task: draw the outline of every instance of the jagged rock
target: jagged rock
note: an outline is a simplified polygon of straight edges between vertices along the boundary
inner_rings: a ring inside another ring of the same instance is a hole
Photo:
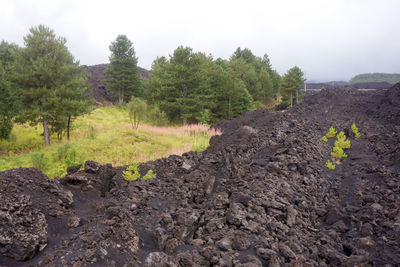
[[[84,171],[87,173],[97,173],[99,170],[101,166],[102,165],[97,162],[93,161],[86,161],[84,165]]]
[[[173,267],[178,266],[174,263],[173,263],[168,255],[162,252],[151,252],[153,253],[149,253],[144,262],[144,266],[146,267],[163,266]]]
[[[80,222],[80,218],[74,214],[70,214],[68,217],[66,226],[68,227],[66,228],[75,228],[79,226]]]
[[[4,191],[0,193],[0,197],[2,204],[0,212],[0,252],[1,254],[15,259],[20,261],[29,260],[35,255],[37,251],[42,250],[47,244],[47,240],[48,226],[44,214],[42,213],[34,207],[30,196],[22,193],[5,193]]]
[[[72,166],[68,167],[67,170],[66,169],[68,175],[70,175],[76,173],[81,168],[82,164],[78,164],[80,165]]]
[[[122,177],[123,167],[102,166],[97,163],[87,163],[85,169],[58,180],[51,180],[35,169],[17,169],[0,172],[0,191],[2,203],[13,203],[6,207],[0,206],[0,266],[13,266],[22,264],[9,257],[27,258],[26,265],[47,266],[233,266],[361,266],[400,265],[400,214],[398,208],[400,204],[399,157],[400,130],[400,84],[391,90],[378,92],[360,92],[350,89],[322,91],[318,94],[306,95],[304,101],[286,112],[276,112],[265,109],[249,112],[238,118],[218,123],[213,127],[221,129],[224,134],[212,138],[208,149],[201,153],[187,153],[141,164],[140,171],[145,172],[151,169],[158,175],[153,180],[127,182]],[[349,154],[335,170],[326,169],[325,164],[332,150],[333,138],[326,143],[320,140],[331,126],[344,131],[351,142],[351,148],[345,151]],[[356,123],[362,136],[356,140],[350,129],[352,122]],[[30,204],[19,205],[28,196]]]

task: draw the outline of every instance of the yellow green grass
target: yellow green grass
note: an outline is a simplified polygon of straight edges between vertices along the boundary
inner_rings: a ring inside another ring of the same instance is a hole
[[[172,154],[181,154],[188,151],[202,151],[208,147],[210,136],[220,133],[211,131],[204,125],[191,125],[176,127],[157,127],[143,124],[136,130],[131,127],[128,114],[124,109],[110,106],[96,109],[89,114],[78,118],[73,123],[70,142],[64,140],[59,143],[54,135],[51,139],[52,144],[48,147],[43,146],[42,127],[38,125],[34,127],[27,125],[15,125],[9,141],[0,141],[0,171],[13,168],[34,166],[39,168],[50,177],[65,176],[67,166],[79,164],[87,160],[94,160],[103,164],[112,163],[114,167],[138,162],[142,162],[168,156]]]

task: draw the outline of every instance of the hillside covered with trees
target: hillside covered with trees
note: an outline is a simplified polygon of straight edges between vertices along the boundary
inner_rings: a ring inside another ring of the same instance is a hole
[[[139,67],[133,43],[126,35],[119,35],[110,45],[109,63],[104,70],[104,79],[96,82],[105,88],[101,95],[117,105],[135,101],[127,106],[130,110],[138,110],[134,105],[140,105],[140,112],[154,118],[156,126],[162,123],[177,125],[198,123],[209,124],[239,116],[245,112],[281,103],[286,106],[295,104],[302,100],[301,86],[305,79],[300,67],[292,67],[282,78],[272,66],[268,55],[255,56],[249,48],[237,48],[229,59],[214,58],[202,52],[195,52],[192,48],[179,46],[168,57],[164,56],[157,57],[154,61],[149,75],[143,75],[143,70]],[[50,135],[55,134],[60,141],[65,134],[68,140],[74,118],[89,112],[94,108],[87,69],[80,65],[68,50],[65,38],[57,36],[54,31],[43,25],[31,28],[29,34],[24,37],[24,47],[2,41],[0,45],[0,89],[3,97],[0,112],[0,138],[9,139],[14,123],[28,123],[33,126],[41,124],[45,146],[50,145]]]
[[[358,83],[363,83],[382,82],[387,82],[393,85],[400,81],[400,73],[395,73],[391,74],[387,73],[366,73],[364,74],[359,74],[352,78],[348,83],[352,85]]]

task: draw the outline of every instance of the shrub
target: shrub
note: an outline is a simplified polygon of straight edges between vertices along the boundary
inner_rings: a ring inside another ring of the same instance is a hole
[[[42,171],[44,171],[47,169],[48,165],[48,159],[45,155],[45,153],[39,152],[33,152],[31,155],[31,160],[32,166]]]
[[[336,136],[337,132],[333,126],[331,126],[327,134],[326,135],[327,138],[332,138]]]
[[[330,162],[332,161],[328,160],[326,163],[326,167],[331,170],[335,169],[335,165]]]
[[[141,99],[137,97],[132,97],[130,101],[127,106],[129,116],[132,127],[133,128],[138,129],[139,124],[144,118],[146,114],[147,106],[147,104]]]
[[[139,164],[138,163],[134,163],[134,164],[128,166],[125,171],[121,172],[123,173],[122,175],[125,180],[130,181],[134,181],[141,177],[140,176],[140,175],[138,167]]]
[[[361,135],[358,131],[358,129],[355,124],[354,122],[351,127],[352,132],[355,134],[355,138],[359,138]]]
[[[150,170],[146,173],[147,174],[143,176],[142,179],[145,180],[151,179],[156,177],[156,174],[152,171],[154,170]]]
[[[323,140],[321,141],[328,142],[328,140],[326,136],[324,136],[320,139]]]
[[[336,135],[337,139],[335,142],[335,146],[336,146],[342,149],[349,149],[351,146],[350,140],[346,140],[346,137],[343,131]]]
[[[342,158],[345,158],[349,156],[343,151],[343,149],[337,146],[334,146],[333,149],[332,153],[331,151],[331,156],[335,158],[336,158],[336,164],[340,164]]]
[[[130,181],[134,181],[140,178],[141,178],[141,176],[139,172],[139,163],[135,163],[133,164],[128,166],[124,172],[123,170],[123,175],[122,175],[124,179],[130,182]],[[152,171],[154,170],[149,170],[142,178],[142,180],[146,180],[151,179],[156,177],[156,174]]]

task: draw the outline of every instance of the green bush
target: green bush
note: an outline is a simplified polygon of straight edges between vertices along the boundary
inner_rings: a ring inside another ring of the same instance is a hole
[[[335,169],[335,165],[330,162],[332,161],[328,160],[326,163],[326,167],[331,170]]]
[[[45,154],[46,153],[40,152],[35,152],[31,153],[31,160],[32,166],[42,171],[44,171],[47,169],[48,165],[48,159]]]
[[[353,123],[351,127],[352,132],[355,134],[355,138],[358,138],[362,135],[358,132],[358,128],[357,128],[355,123]]]
[[[333,126],[331,126],[327,134],[326,135],[327,138],[332,138],[336,136],[337,132]]]
[[[351,146],[350,140],[346,140],[346,137],[343,131],[342,131],[338,134],[337,135],[337,140],[335,142],[335,146],[339,147],[343,149],[349,149]]]
[[[323,140],[321,141],[328,142],[328,140],[326,136],[324,136],[320,139]]]
[[[146,173],[147,174],[143,176],[142,179],[145,180],[151,179],[156,177],[156,174],[152,171],[154,170],[150,170]]]
[[[341,163],[341,159],[344,158],[348,157],[348,156],[344,151],[343,149],[337,146],[334,146],[333,149],[332,153],[331,151],[331,156],[335,158],[336,159],[336,163],[339,164]]]
[[[122,172],[122,175],[124,179],[130,182],[130,181],[134,181],[141,178],[141,176],[139,172],[139,163],[135,163],[133,164],[128,166],[125,171]],[[149,170],[142,178],[142,180],[146,180],[151,179],[156,177],[156,174],[151,170]]]
[[[125,171],[122,172],[122,175],[125,180],[130,181],[134,181],[141,177],[140,176],[140,175],[138,167],[139,163],[135,163],[133,164],[128,166]]]

